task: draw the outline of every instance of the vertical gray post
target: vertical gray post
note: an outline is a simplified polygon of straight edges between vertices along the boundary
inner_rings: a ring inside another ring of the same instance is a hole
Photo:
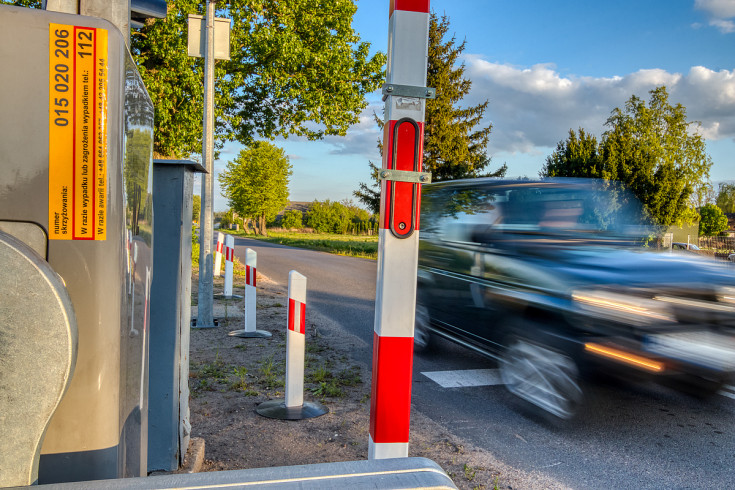
[[[211,328],[215,327],[213,315],[213,258],[212,249],[213,229],[212,196],[214,187],[213,182],[214,173],[213,165],[214,153],[213,149],[214,119],[214,29],[215,1],[208,0],[206,11],[206,41],[204,87],[203,145],[202,156],[204,166],[208,173],[202,175],[201,196],[200,241],[197,327],[198,328]]]
[[[151,287],[150,322],[150,357],[148,413],[148,471],[161,470],[170,471],[177,470],[188,448],[190,432],[188,401],[189,396],[188,383],[191,290],[191,224],[193,200],[193,175],[195,171],[205,171],[202,166],[192,161],[164,160],[154,160],[153,175],[154,213],[154,273]]]

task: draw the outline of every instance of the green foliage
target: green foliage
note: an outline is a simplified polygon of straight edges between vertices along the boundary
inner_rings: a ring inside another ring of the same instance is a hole
[[[12,5],[16,6],[34,8],[41,8],[43,3],[39,0],[0,0],[0,4]]]
[[[465,41],[456,46],[456,37],[444,40],[449,28],[449,19],[445,14],[440,19],[432,12],[430,19],[427,71],[427,86],[436,88],[436,99],[427,99],[425,110],[423,154],[423,170],[431,172],[433,181],[438,181],[478,177],[503,177],[508,169],[505,164],[494,172],[482,173],[490,162],[486,149],[492,127],[478,127],[488,106],[488,100],[474,107],[460,108],[459,103],[470,91],[472,82],[464,77],[464,64],[456,64],[465,47]],[[370,161],[371,183],[359,183],[359,189],[352,194],[375,215],[380,212],[380,181],[378,176],[380,168]],[[382,129],[384,123],[375,114],[375,121]],[[378,147],[382,156],[383,146],[379,140]]]
[[[348,127],[357,122],[362,109],[366,106],[365,95],[379,87],[383,79],[384,54],[369,55],[370,45],[361,41],[351,24],[357,6],[350,0],[233,0],[218,3],[216,16],[233,19],[230,40],[230,60],[218,60],[215,69],[215,110],[217,147],[221,148],[223,141],[236,140],[248,145],[256,137],[269,138],[294,134],[316,139],[329,135],[344,135]],[[167,19],[150,21],[132,36],[131,49],[155,106],[156,120],[155,151],[161,155],[182,157],[201,151],[203,108],[203,58],[189,58],[187,51],[187,14],[205,14],[202,0],[169,0]]]
[[[670,105],[665,87],[661,86],[651,91],[649,105],[634,95],[625,103],[625,109],[615,108],[606,122],[607,129],[598,145],[595,138],[579,129],[579,136],[571,129],[568,139],[559,143],[555,152],[548,157],[541,176],[588,177],[621,181],[635,194],[658,224],[664,227],[690,219],[696,214],[691,211],[693,194],[703,195],[702,189],[707,185],[712,159],[706,154],[705,141],[698,132],[690,130],[690,126],[699,124],[687,121],[686,110],[681,104]]]
[[[198,195],[194,195],[193,197],[192,216],[192,221],[199,222],[200,218],[201,210],[201,197]]]
[[[719,208],[725,213],[735,213],[735,184],[722,183],[724,184],[720,184],[718,194],[716,198],[716,203]]]
[[[362,234],[374,229],[377,219],[367,211],[356,206],[351,201],[335,202],[331,202],[327,200],[322,202],[318,201],[314,201],[309,207],[307,212],[306,221],[307,225],[319,233],[335,233],[339,234],[352,233]]]
[[[372,259],[377,259],[378,234],[370,236],[362,235],[344,235],[270,231],[268,237],[254,237],[264,241],[313,250],[322,251],[339,255]]]
[[[428,51],[427,86],[436,88],[436,98],[426,100],[425,125],[425,135],[423,153],[423,166],[425,170],[431,172],[433,181],[439,181],[486,176],[504,176],[507,169],[505,165],[491,174],[482,173],[491,161],[486,152],[492,126],[479,127],[482,118],[488,106],[489,100],[472,107],[459,107],[460,102],[470,91],[473,82],[464,78],[465,65],[456,63],[466,46],[466,40],[457,45],[455,35],[445,41],[450,25],[449,19],[445,14],[440,18],[432,12],[430,20]]]
[[[707,204],[700,209],[699,212],[701,219],[699,225],[699,236],[711,236],[716,235],[728,230],[728,220],[719,207],[711,204]]]
[[[256,224],[256,231],[261,234],[266,234],[265,223],[273,219],[280,210],[284,208],[288,201],[288,189],[289,177],[292,173],[291,165],[283,150],[267,142],[255,142],[250,147],[243,149],[235,160],[227,163],[226,169],[219,176],[223,196],[227,198],[232,209],[242,216],[252,219]]]
[[[299,229],[303,227],[303,213],[298,210],[288,210],[284,212],[280,225],[282,228],[289,229]]]

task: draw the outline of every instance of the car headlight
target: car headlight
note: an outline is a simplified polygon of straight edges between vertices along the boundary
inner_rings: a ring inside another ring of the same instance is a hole
[[[659,322],[674,322],[675,318],[669,311],[668,306],[652,299],[640,298],[623,294],[604,291],[595,290],[593,291],[575,291],[572,295],[573,300],[583,309],[598,314],[621,321],[632,322],[640,324],[647,324]]]
[[[735,305],[735,287],[723,287],[718,290],[718,300],[730,304]]]

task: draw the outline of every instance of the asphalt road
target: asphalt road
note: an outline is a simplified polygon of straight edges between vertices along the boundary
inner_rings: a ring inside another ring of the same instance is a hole
[[[498,459],[519,470],[545,474],[572,488],[626,488],[637,489],[710,488],[715,489],[735,488],[735,399],[718,395],[704,402],[652,384],[622,386],[607,382],[591,387],[585,411],[573,426],[561,428],[551,427],[524,410],[501,385],[454,388],[444,388],[422,373],[474,369],[495,369],[494,363],[448,342],[440,341],[431,354],[415,356],[412,395],[413,403],[420,411],[446,427],[454,434],[493,453]],[[376,262],[287,247],[236,237],[236,256],[243,258],[246,246],[258,251],[258,271],[281,284],[287,284],[288,271],[295,269],[307,277],[307,304],[361,338],[371,347],[372,341],[376,270]],[[356,359],[371,365],[371,349],[362,347],[352,352]]]

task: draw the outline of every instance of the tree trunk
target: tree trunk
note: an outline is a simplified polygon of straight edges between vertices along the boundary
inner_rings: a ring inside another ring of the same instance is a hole
[[[267,232],[266,225],[265,216],[260,216],[258,219],[259,223],[260,233],[263,236],[267,236]]]

